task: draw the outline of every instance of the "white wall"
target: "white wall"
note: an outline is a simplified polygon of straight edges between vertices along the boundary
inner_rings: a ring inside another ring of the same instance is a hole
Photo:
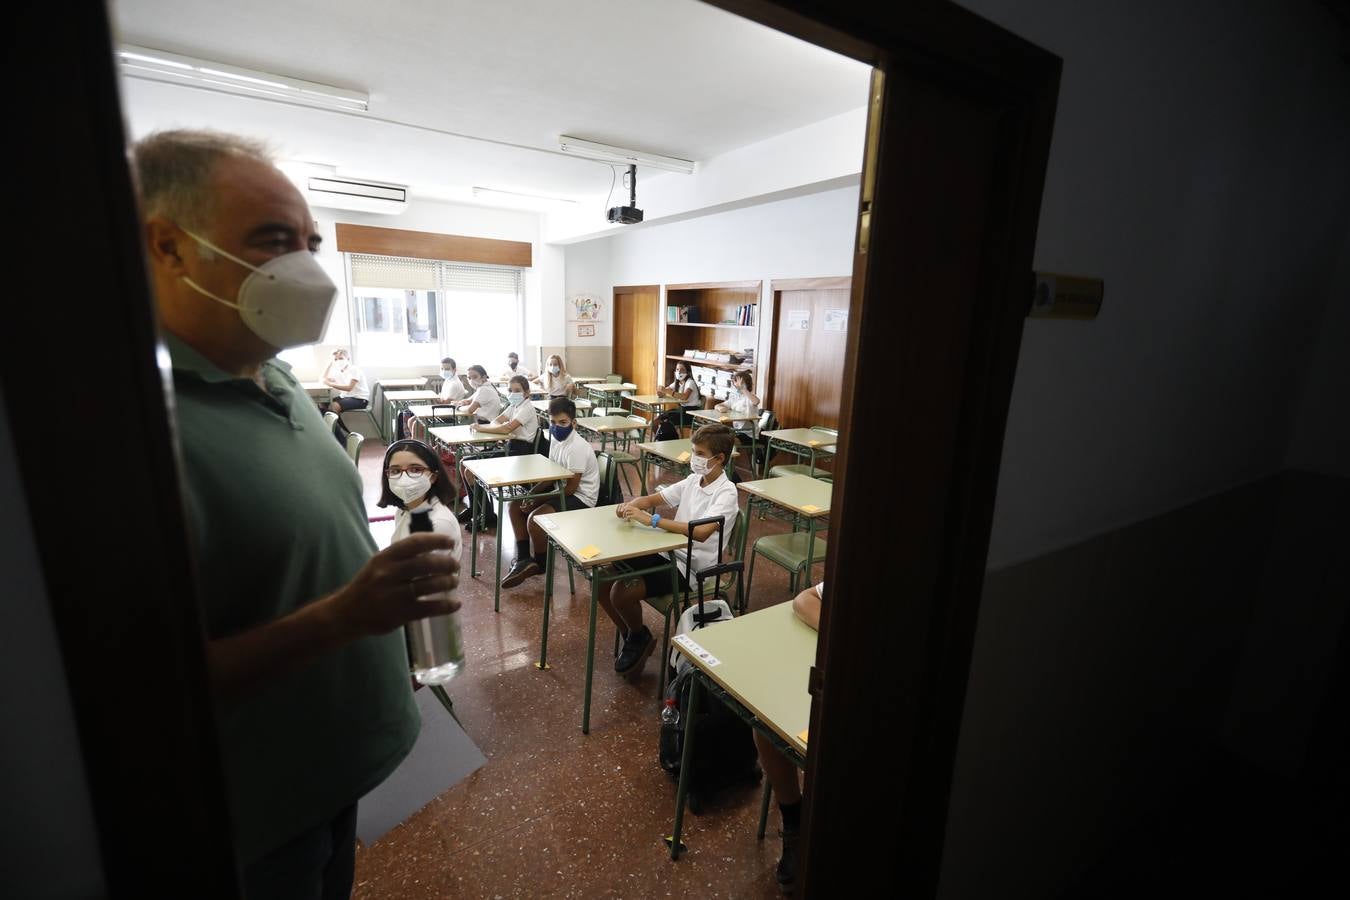
[[[1103,277],[1107,288],[1101,318],[1094,323],[1027,322],[1007,430],[990,557],[991,567],[1023,560],[1280,469],[1305,368],[1328,292],[1350,205],[1350,72],[1336,54],[1336,31],[1327,12],[1314,3],[1123,2],[1084,4],[1067,0],[967,0],[964,5],[1065,59],[1035,259],[1036,268]]]
[[[404,214],[393,216],[317,207],[312,210],[324,242],[318,259],[341,289],[325,342],[315,346],[311,365],[295,363],[295,373],[300,380],[317,379],[326,365],[333,345],[350,344],[350,330],[346,315],[348,301],[341,254],[337,251],[336,224],[343,223],[526,242],[532,243],[533,266],[525,273],[525,337],[527,344],[522,353],[544,341],[544,297],[547,284],[556,292],[561,276],[561,254],[547,252],[540,240],[540,217],[538,213],[450,203],[413,198]],[[368,374],[378,377],[402,375],[434,375],[438,367],[429,366],[405,371],[370,369]]]
[[[1350,232],[1346,232],[1316,349],[1310,356],[1298,418],[1286,457],[1286,465],[1350,479],[1350,373]]]
[[[587,291],[609,303],[615,285],[666,284],[716,281],[763,280],[766,295],[772,278],[848,275],[851,271],[858,192],[856,185],[625,232],[616,236],[566,246],[566,282],[568,298]],[[568,345],[609,348],[613,340],[608,310],[593,339],[575,337],[575,325],[569,323]],[[766,297],[760,307],[759,375],[762,388],[772,310]]]

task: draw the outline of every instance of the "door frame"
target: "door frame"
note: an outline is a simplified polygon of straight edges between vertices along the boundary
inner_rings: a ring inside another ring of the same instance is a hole
[[[1024,315],[1029,307],[1033,250],[1060,73],[1060,59],[945,0],[876,5],[865,0],[710,0],[713,5],[877,67],[886,87],[872,93],[857,240],[848,363],[842,375],[841,474],[832,549],[826,565],[827,599],[810,687],[813,699],[801,888],[805,895],[825,896],[882,870],[889,893],[931,897],[937,890],[950,781],[984,569],[1004,430]],[[30,525],[36,539],[70,684],[110,894],[161,894],[192,882],[203,896],[235,895],[235,870],[191,561],[183,530],[182,499],[126,150],[106,6],[93,3],[64,18],[56,54],[49,43],[19,42],[20,64],[43,82],[44,90],[18,92],[25,155],[19,212],[34,239],[21,245],[26,272],[65,272],[76,252],[85,271],[99,271],[98,297],[62,324],[62,338],[81,352],[100,351],[100,377],[117,384],[119,429],[89,457],[102,503],[118,513],[138,512],[141,529],[132,539],[80,541],[79,566],[71,566],[72,537],[64,510],[86,509],[90,481],[43,479],[51,440],[41,430],[51,410],[31,393],[6,391],[19,472],[30,493]],[[908,148],[949,138],[937,121],[904,114],[919,87],[988,104],[998,112],[999,168],[986,200],[990,224],[969,238],[981,261],[977,288],[946,303],[903,302],[908,290],[933,283],[927,260],[906,257],[904,225],[937,208],[901,158]],[[915,443],[850,439],[850,427],[874,398],[863,373],[888,372],[888,388],[949,384],[952,403],[913,407]],[[6,386],[51,365],[42,341],[15,341],[3,357]],[[942,337],[898,355],[880,344],[887,335],[931,332]],[[29,3],[19,7],[15,33],[50,33],[50,22]],[[48,328],[34,304],[14,304],[9,322]],[[100,672],[119,672],[116,692],[88,691]],[[91,601],[88,572],[100,572],[101,599],[117,597],[118,605]],[[881,588],[874,569],[878,558],[892,575]],[[79,228],[72,230],[69,209],[85,211]]]

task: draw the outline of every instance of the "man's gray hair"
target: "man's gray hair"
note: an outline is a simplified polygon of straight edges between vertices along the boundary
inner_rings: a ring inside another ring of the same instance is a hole
[[[211,179],[218,161],[228,157],[241,157],[273,165],[273,161],[265,144],[260,141],[211,130],[171,130],[152,133],[135,144],[133,152],[143,212],[146,217],[161,215],[188,229],[205,230],[214,212],[214,195],[211,189]]]

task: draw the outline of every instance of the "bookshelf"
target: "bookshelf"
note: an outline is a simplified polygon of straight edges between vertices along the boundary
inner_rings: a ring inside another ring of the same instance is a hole
[[[667,360],[661,383],[669,383],[674,360],[684,361],[693,369],[708,407],[724,397],[730,372],[754,367],[754,363],[730,362],[693,358],[683,355],[685,351],[731,351],[754,358],[758,356],[759,310],[762,281],[740,281],[666,285],[665,336]]]

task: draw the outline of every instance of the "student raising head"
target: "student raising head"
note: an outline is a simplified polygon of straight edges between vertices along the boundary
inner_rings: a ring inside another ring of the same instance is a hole
[[[430,514],[433,531],[451,536],[454,542],[454,552],[457,558],[461,540],[461,531],[451,509],[455,499],[453,488],[445,473],[439,455],[422,441],[407,439],[393,442],[386,451],[381,478],[381,495],[377,505],[382,508],[396,506],[394,542],[409,536],[412,514]]]
[[[723,518],[723,539],[729,539],[739,510],[737,488],[724,474],[734,448],[734,434],[723,425],[707,425],[693,432],[689,476],[680,482],[616,507],[616,515],[637,524],[693,537],[692,558],[686,559],[686,551],[675,550],[675,560],[681,576],[680,590],[685,590],[695,581],[694,574],[718,562],[717,525],[708,522],[691,529],[688,522],[709,517]],[[624,636],[623,648],[615,662],[615,672],[632,677],[638,675],[655,645],[654,637],[642,621],[642,599],[670,593],[670,577],[663,571],[623,581],[607,583],[600,588],[599,602]],[[650,555],[625,561],[632,569],[654,568],[667,561],[661,555]],[[674,515],[668,518],[657,511],[663,507],[676,507]]]
[[[758,415],[760,399],[753,391],[753,375],[748,371],[736,371],[732,377],[732,384],[726,400],[716,405],[715,410],[720,413],[736,415],[754,416]]]
[[[469,368],[467,375],[472,395],[458,404],[465,415],[477,415],[479,423],[488,424],[502,412],[502,399],[494,385],[488,381],[485,368],[480,365],[474,365]]]

